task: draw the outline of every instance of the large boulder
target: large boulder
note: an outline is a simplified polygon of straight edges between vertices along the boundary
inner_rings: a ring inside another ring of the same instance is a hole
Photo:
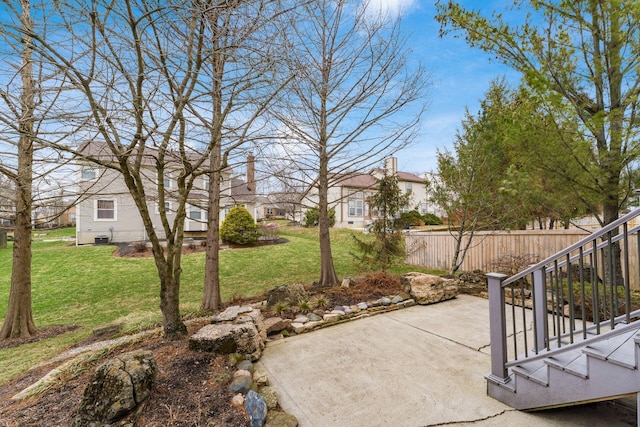
[[[271,309],[279,303],[285,303],[291,306],[298,305],[300,302],[308,300],[308,295],[302,284],[294,284],[290,285],[282,285],[272,289],[267,292],[267,310]]]
[[[454,279],[449,279],[434,275],[415,272],[404,274],[401,279],[405,293],[408,292],[417,304],[424,305],[431,304],[446,300],[455,298],[458,293],[457,285]]]
[[[149,396],[152,384],[157,372],[157,366],[152,352],[141,350],[123,354],[109,360],[98,367],[85,389],[84,396],[79,409],[72,425],[78,427],[93,427],[106,426],[126,416]]]
[[[245,322],[238,324],[213,324],[205,326],[189,338],[189,350],[212,352],[223,354],[239,353],[246,356],[249,356],[251,360],[259,360],[265,345],[260,333],[252,322]]]

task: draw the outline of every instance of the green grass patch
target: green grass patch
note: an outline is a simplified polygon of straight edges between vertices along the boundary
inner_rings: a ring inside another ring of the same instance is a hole
[[[115,246],[77,246],[67,241],[56,241],[48,235],[33,242],[32,287],[33,310],[36,327],[59,325],[80,325],[81,329],[47,340],[0,351],[0,384],[90,335],[95,327],[119,321],[131,326],[127,332],[146,327],[160,320],[159,301],[159,282],[153,258],[120,258],[113,255]],[[319,277],[320,260],[317,228],[281,227],[280,236],[289,242],[284,244],[221,251],[220,255],[222,299],[227,302],[236,296],[255,297],[278,285],[296,283],[309,285]],[[198,313],[203,292],[204,269],[205,257],[203,252],[182,256],[181,297],[181,309],[184,316]],[[351,230],[335,229],[332,233],[332,251],[335,267],[339,278],[360,274],[352,264],[350,252],[353,248]],[[0,319],[4,319],[9,296],[12,256],[10,242],[7,249],[0,249]],[[419,267],[401,266],[390,271],[397,274],[413,271],[434,272]],[[60,239],[72,229],[55,230]]]

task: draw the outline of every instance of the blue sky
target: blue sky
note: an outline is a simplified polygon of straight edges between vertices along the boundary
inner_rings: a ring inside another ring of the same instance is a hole
[[[454,38],[451,34],[443,38],[439,38],[439,25],[435,20],[435,0],[374,0],[388,5],[392,8],[399,7],[403,9],[403,28],[411,35],[410,40],[416,60],[420,60],[431,74],[431,85],[428,96],[429,106],[423,121],[421,133],[415,144],[397,154],[399,170],[417,173],[429,172],[436,169],[436,149],[451,148],[457,130],[460,126],[466,107],[473,115],[479,111],[479,103],[494,77],[504,76],[510,81],[515,83],[520,80],[518,74],[495,61],[491,61],[489,55],[478,49],[471,49],[462,38]],[[509,2],[501,1],[480,0],[466,1],[460,1],[465,7],[481,11],[483,15],[490,16],[493,10],[502,11]]]

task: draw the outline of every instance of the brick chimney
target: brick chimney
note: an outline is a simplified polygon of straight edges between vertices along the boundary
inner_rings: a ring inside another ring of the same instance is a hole
[[[247,157],[246,174],[246,178],[247,188],[250,192],[255,193],[256,188],[255,187],[255,160],[253,154],[249,154]]]

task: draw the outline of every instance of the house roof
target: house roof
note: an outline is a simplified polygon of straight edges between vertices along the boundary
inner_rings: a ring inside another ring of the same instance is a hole
[[[344,187],[359,188],[365,189],[374,187],[377,185],[377,181],[372,175],[368,174],[357,174],[349,176],[345,178],[338,179],[336,180],[340,185]]]
[[[398,171],[397,170],[396,174],[398,181],[405,182],[409,182],[424,183],[424,179],[414,174],[408,172]],[[371,174],[375,174],[381,176],[385,174],[385,169],[377,168],[372,170]]]
[[[90,141],[81,145],[78,150],[76,157],[80,160],[94,159],[102,163],[114,163],[118,160],[107,143],[94,141]],[[142,163],[146,166],[156,166],[159,157],[160,151],[157,147],[149,146],[144,146],[144,151],[142,155]],[[168,149],[164,153],[164,161],[170,169],[182,168],[183,160],[179,152]],[[186,159],[195,162],[199,162],[205,154],[194,151],[186,151]],[[202,164],[203,167],[208,167],[209,159],[207,156]],[[131,156],[135,155],[140,147],[136,146]],[[123,146],[123,155],[127,154],[126,153]]]

